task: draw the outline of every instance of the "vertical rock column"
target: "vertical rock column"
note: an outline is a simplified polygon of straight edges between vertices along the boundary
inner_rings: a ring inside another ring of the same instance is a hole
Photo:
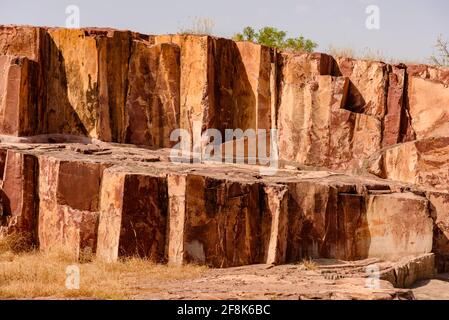
[[[96,33],[88,30],[48,29],[45,45],[44,67],[45,91],[44,112],[41,116],[43,124],[41,129],[41,133],[62,133],[87,136],[107,141],[124,142],[124,113],[126,94],[128,70],[128,61],[130,56],[131,36],[130,32],[112,31],[104,33]]]
[[[167,43],[152,45],[142,42],[134,41],[132,47],[128,75],[128,89],[125,110],[125,142],[135,144],[163,148],[173,146],[175,142],[170,141],[170,135],[174,129],[179,128],[180,108],[180,84],[179,47],[173,44]]]
[[[95,253],[98,223],[100,187],[105,164],[93,162],[75,161],[48,156],[39,156],[39,222],[38,231],[40,248],[44,251],[61,248],[68,250],[78,258],[85,253],[89,255]]]
[[[276,185],[268,185],[263,187],[263,200],[262,233],[262,237],[263,239],[262,248],[264,252],[263,262],[269,264],[280,264],[285,263],[286,258],[286,254],[288,234],[288,190],[286,186]]]
[[[346,238],[352,236],[344,234],[345,227],[341,218],[342,210],[339,210],[339,193],[350,193],[354,191],[354,186],[350,185],[335,185],[310,181],[288,182],[289,195],[288,206],[288,225],[287,254],[286,258],[287,262],[298,262],[305,258],[317,258],[321,257],[332,258],[343,258],[346,254],[344,249]]]
[[[157,176],[125,172],[111,168],[105,171],[102,184],[101,195],[100,215],[98,233],[97,257],[108,262],[116,261],[120,257],[135,256],[147,258],[155,262],[163,262],[165,257],[167,208],[168,202],[167,197],[166,178]]]
[[[246,89],[246,91],[241,93],[254,97],[254,106],[250,105],[239,105],[239,108],[246,109],[253,114],[252,120],[241,127],[244,129],[250,128],[257,129],[264,129],[268,130],[276,127],[271,122],[272,118],[271,113],[271,104],[273,98],[270,85],[272,75],[271,72],[272,49],[268,47],[248,42],[237,42],[238,53],[244,70],[239,70],[241,77],[246,77],[251,89],[239,87],[235,89]]]
[[[0,56],[0,134],[18,136],[34,135],[37,126],[38,104],[38,67],[37,63],[28,59],[29,58],[3,55],[5,56]]]
[[[215,267],[228,267],[258,263],[261,259],[262,246],[261,241],[261,214],[259,204],[259,185],[255,183],[228,181],[197,175],[171,175],[168,180],[169,208],[169,226],[168,261],[175,264],[188,263],[206,264]]]
[[[444,273],[449,271],[449,194],[447,193],[430,191],[425,194],[429,202],[429,206],[432,218],[434,222],[433,233],[433,241],[432,252],[435,253],[435,262],[438,272]]]
[[[39,199],[37,192],[38,166],[37,158],[33,155],[18,151],[8,150],[6,158],[1,196],[3,211],[1,219],[0,233],[6,234],[11,233],[21,233],[35,243],[37,235],[37,226]]]

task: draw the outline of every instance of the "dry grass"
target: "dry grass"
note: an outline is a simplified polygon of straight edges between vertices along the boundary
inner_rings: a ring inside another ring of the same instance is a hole
[[[317,269],[318,265],[316,262],[311,259],[303,259],[301,263],[302,266],[307,270],[313,270]]]
[[[132,258],[113,263],[106,263],[94,260],[91,262],[79,264],[69,252],[60,249],[47,253],[32,251],[18,253],[12,251],[10,246],[12,242],[10,238],[8,242],[0,241],[0,298],[88,298],[111,299],[124,299],[131,298],[135,290],[135,284],[156,281],[172,280],[194,278],[200,276],[207,268],[196,266],[186,266],[178,267],[155,264],[147,260]],[[80,289],[66,289],[66,268],[70,265],[77,265],[80,269]]]
[[[384,55],[382,51],[378,50],[374,50],[369,48],[365,48],[362,50],[356,50],[350,47],[337,47],[332,45],[328,47],[327,53],[335,57],[345,57],[357,59],[376,61],[388,61],[389,59]]]
[[[182,29],[179,33],[182,34],[207,35],[211,35],[213,34],[213,30],[215,26],[215,22],[212,19],[199,17],[196,17],[192,19],[190,27]]]
[[[395,59],[387,56],[380,50],[376,50],[368,48],[365,48],[361,50],[356,50],[351,47],[337,47],[331,45],[325,52],[334,57],[344,57],[363,60],[376,61],[381,61],[386,63],[395,64],[403,63],[408,64],[415,64],[422,63],[419,61],[405,60]]]
[[[2,235],[0,242],[0,253],[7,252],[9,251],[13,253],[18,253],[30,251],[34,250],[33,242],[31,236],[27,234],[12,233],[14,234]]]

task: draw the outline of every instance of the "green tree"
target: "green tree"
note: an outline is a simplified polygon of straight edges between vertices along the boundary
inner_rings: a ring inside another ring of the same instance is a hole
[[[282,49],[285,47],[285,38],[287,34],[285,31],[281,31],[273,27],[265,27],[261,29],[260,29],[256,36],[257,40],[258,43],[264,45],[277,48]]]
[[[264,45],[284,50],[301,51],[311,52],[317,47],[316,43],[309,39],[307,39],[302,36],[295,38],[286,38],[287,34],[285,31],[279,30],[277,28],[266,26],[268,27],[261,28],[257,33],[253,28],[249,27],[245,27],[242,33],[236,33],[233,38],[237,41],[250,41],[258,43]]]
[[[243,30],[243,36],[246,41],[254,41],[257,35],[257,34],[253,28],[249,27],[245,27]]]

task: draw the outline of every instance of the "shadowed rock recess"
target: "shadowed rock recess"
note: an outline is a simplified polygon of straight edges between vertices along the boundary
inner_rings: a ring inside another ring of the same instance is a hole
[[[390,65],[383,62],[336,58],[320,53],[296,53],[282,52],[257,44],[199,35],[148,35],[109,29],[66,29],[19,26],[0,26],[0,153],[1,197],[0,234],[21,233],[29,235],[41,251],[65,245],[80,257],[89,252],[107,261],[134,255],[172,264],[195,263],[218,267],[232,267],[255,264],[287,264],[311,258],[336,259],[348,261],[374,258],[386,261],[402,261],[403,269],[394,271],[387,276],[394,285],[408,285],[418,277],[431,277],[434,271],[449,272],[449,70],[425,65]],[[192,163],[172,163],[169,157],[170,148],[177,142],[169,140],[171,132],[179,127],[193,133],[194,122],[200,122],[202,131],[213,127],[224,135],[225,129],[277,129],[279,169],[274,175],[261,175],[259,166],[246,164]]]

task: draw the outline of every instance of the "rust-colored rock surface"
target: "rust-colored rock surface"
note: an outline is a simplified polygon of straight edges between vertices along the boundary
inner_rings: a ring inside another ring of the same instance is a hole
[[[86,252],[94,253],[96,248],[99,209],[100,201],[100,189],[103,171],[107,165],[97,162],[70,160],[64,157],[54,157],[50,155],[39,157],[38,189],[39,195],[39,219],[38,226],[39,245],[42,250],[51,250],[55,248],[69,248],[77,257]]]
[[[129,82],[125,110],[125,141],[129,143],[163,148],[171,146],[175,143],[170,141],[170,135],[173,130],[179,128],[180,80],[179,47],[165,43],[150,46],[146,43],[135,41],[132,46],[131,57],[129,64],[128,78]]]
[[[24,57],[2,55],[0,59],[0,108],[1,112],[0,117],[0,130],[2,134],[19,136],[22,135],[29,135],[33,134],[36,127],[37,103],[37,89],[35,85],[38,73],[37,64]]]
[[[153,261],[174,264],[195,263],[220,268],[259,264],[281,265],[311,259],[333,259],[348,261],[375,259],[382,268],[382,278],[397,286],[408,286],[418,279],[432,276],[435,265],[440,272],[449,271],[449,69],[423,65],[397,65],[312,53],[284,52],[256,44],[202,35],[148,35],[110,29],[69,29],[38,27],[0,26],[0,166],[1,188],[0,236],[15,233],[27,234],[42,251],[65,246],[81,259],[92,256],[110,262],[129,256],[145,257]],[[222,146],[216,156],[242,141],[245,148],[241,154],[224,154],[226,161],[197,157],[195,148],[173,159],[170,152],[180,141],[170,136],[178,128],[191,135],[187,145],[204,149],[210,136],[214,136],[213,146]],[[271,169],[260,159],[249,164],[250,147],[257,151],[264,150],[274,159]],[[250,139],[250,130],[275,130],[259,131]]]
[[[107,261],[115,261],[120,256],[131,256],[146,257],[156,262],[164,262],[165,242],[167,218],[167,187],[165,177],[129,173],[107,169],[104,174],[102,183],[101,194],[100,216],[98,230],[98,236],[97,255]]]
[[[188,262],[203,264],[219,267],[237,266],[257,263],[261,261],[260,251],[263,247],[260,241],[261,217],[259,202],[259,185],[255,183],[249,183],[216,179],[199,175],[192,175],[188,174],[180,177],[171,177],[168,186],[168,192],[170,200],[169,208],[175,221],[169,221],[170,233],[177,233],[181,235],[172,246],[179,250],[169,252],[169,261]],[[174,195],[170,194],[173,187]],[[183,217],[183,223],[178,222]],[[180,185],[185,189],[179,190]],[[174,258],[170,255],[174,253]]]
[[[448,169],[449,163],[448,155],[449,147],[449,137],[444,136],[442,137],[432,137],[396,145],[381,151],[366,163],[368,171],[384,178],[425,186],[429,188],[442,190],[448,192],[449,173]]]
[[[9,150],[4,154],[5,159],[1,197],[2,203],[2,211],[0,233],[8,233],[15,232],[20,233],[36,241],[37,224],[39,200],[36,187],[37,183],[37,174],[38,166],[37,159],[34,155],[25,153],[17,152],[13,150]]]

